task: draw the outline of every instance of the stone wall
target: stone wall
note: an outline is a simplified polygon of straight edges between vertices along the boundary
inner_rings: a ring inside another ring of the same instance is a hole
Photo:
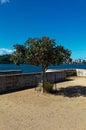
[[[66,78],[66,72],[63,70],[59,70],[52,72],[48,72],[46,73],[46,77],[47,81],[54,83],[55,83],[59,81],[64,81]]]
[[[22,71],[0,71],[0,93],[3,92],[13,90],[15,90],[29,88],[37,86],[37,84],[41,82],[41,73],[25,74],[22,73]],[[86,70],[82,69],[67,69],[65,70],[50,70],[46,72],[46,77],[47,81],[54,83],[65,80],[67,76],[86,76]]]
[[[86,77],[86,69],[66,69],[64,70],[66,73],[66,77],[71,76],[79,76]]]
[[[0,93],[3,92],[13,90],[23,89],[32,87],[37,86],[38,83],[41,82],[41,73],[38,73],[34,74],[12,74],[0,75]],[[65,71],[58,71],[54,72],[47,72],[46,75],[47,81],[52,82],[56,82],[65,80],[66,76],[66,75]]]
[[[86,69],[67,69],[66,71],[65,69],[66,75],[67,76],[81,76],[84,77],[82,76],[86,77]]]
[[[3,70],[1,71],[0,69],[0,75],[4,75],[13,74],[18,74],[22,73],[22,70]]]
[[[2,92],[12,90],[16,90],[21,89],[28,88],[36,86],[40,79],[40,74],[39,73],[37,74],[16,74],[4,75],[0,75],[0,92]]]
[[[66,69],[64,70],[66,73],[67,78],[69,76],[77,76],[77,74],[76,69]]]
[[[86,78],[86,69],[76,69],[77,76],[85,76]]]

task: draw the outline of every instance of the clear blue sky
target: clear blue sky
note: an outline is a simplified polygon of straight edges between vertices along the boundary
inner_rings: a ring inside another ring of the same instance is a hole
[[[0,54],[9,53],[13,50],[13,45],[17,43],[22,44],[30,37],[37,37],[48,36],[53,39],[55,39],[57,44],[59,45],[60,44],[69,49],[72,51],[72,58],[77,59],[79,58],[86,59],[86,0],[0,0]]]

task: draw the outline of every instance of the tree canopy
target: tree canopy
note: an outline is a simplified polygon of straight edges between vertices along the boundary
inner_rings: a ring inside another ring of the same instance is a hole
[[[21,64],[25,63],[26,55],[26,50],[27,50],[25,46],[23,45],[15,44],[14,47],[15,51],[12,53],[11,60],[12,61],[16,64],[18,65]]]
[[[14,45],[15,50],[13,54],[12,59],[15,62],[13,63],[19,64],[24,63],[36,65],[36,66],[41,65],[42,69],[42,72],[43,86],[44,84],[45,71],[48,66],[52,64],[53,65],[64,63],[68,63],[70,61],[71,51],[67,49],[66,49],[62,46],[60,45],[58,46],[55,41],[56,40],[51,39],[48,37],[43,37],[41,38],[29,38],[25,43],[25,45],[20,45],[18,44]]]
[[[13,63],[11,60],[11,54],[3,54],[5,55],[1,55],[0,58],[0,64],[9,64]]]

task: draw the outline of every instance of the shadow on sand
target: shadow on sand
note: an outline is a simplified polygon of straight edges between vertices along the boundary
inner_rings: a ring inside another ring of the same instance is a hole
[[[51,93],[58,96],[59,95],[61,95],[67,97],[71,97],[69,98],[73,97],[86,96],[86,86],[68,86],[70,87],[63,88],[57,89],[59,90],[55,90]]]
[[[0,95],[12,93],[25,90],[28,89],[36,88],[34,87],[30,86],[32,87],[28,87],[18,88],[12,89],[8,89],[4,91],[2,91],[1,90]]]
[[[75,97],[84,96],[85,98],[86,94],[86,86],[71,86],[64,88],[60,88],[57,90],[52,90],[54,91],[50,94],[52,94],[56,96],[63,95],[61,96],[72,98],[70,97]],[[0,92],[0,95],[7,94],[20,91],[24,91],[23,90],[35,88],[36,87],[28,87],[30,88],[26,87],[25,88],[19,89],[9,90],[2,92]]]

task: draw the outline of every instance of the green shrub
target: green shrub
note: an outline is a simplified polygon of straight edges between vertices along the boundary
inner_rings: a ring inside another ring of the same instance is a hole
[[[44,85],[44,91],[50,93],[52,93],[53,89],[53,84],[49,82],[45,82]]]

